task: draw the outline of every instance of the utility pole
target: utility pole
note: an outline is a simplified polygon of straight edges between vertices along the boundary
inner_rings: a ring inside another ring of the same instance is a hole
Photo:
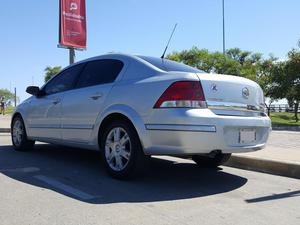
[[[223,25],[223,55],[225,55],[225,12],[224,7],[225,9],[224,4],[224,0],[222,0],[222,11]]]
[[[69,63],[70,65],[74,63],[75,61],[75,49],[73,48],[69,48]]]
[[[17,104],[17,99],[16,90],[16,86],[14,89],[14,104],[15,108]]]

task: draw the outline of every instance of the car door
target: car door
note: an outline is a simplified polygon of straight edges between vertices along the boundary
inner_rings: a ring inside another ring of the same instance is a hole
[[[74,87],[77,77],[80,71],[83,67],[83,65],[77,65],[63,71],[50,80],[42,89],[43,95],[38,97],[34,97],[30,100],[27,120],[29,129],[29,134],[30,136],[42,139],[47,139],[62,140],[61,127],[62,101],[65,93]]]
[[[62,134],[63,140],[74,142],[79,142],[84,143],[89,141],[97,116],[101,111],[105,100],[113,85],[113,83],[121,71],[124,65],[122,61],[113,59],[101,59],[87,62],[85,67],[79,77],[75,89],[65,94],[62,105]]]

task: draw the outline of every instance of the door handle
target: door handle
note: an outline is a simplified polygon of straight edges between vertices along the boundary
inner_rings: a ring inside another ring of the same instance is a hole
[[[90,97],[91,99],[96,100],[102,97],[102,94],[99,93],[91,96]]]
[[[56,105],[57,104],[60,102],[60,99],[55,99],[51,102]]]

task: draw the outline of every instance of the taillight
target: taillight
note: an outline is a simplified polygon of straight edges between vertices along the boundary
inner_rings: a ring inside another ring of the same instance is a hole
[[[154,108],[206,108],[207,106],[205,99],[205,98],[201,84],[199,81],[177,81],[170,85],[158,100],[154,106]]]

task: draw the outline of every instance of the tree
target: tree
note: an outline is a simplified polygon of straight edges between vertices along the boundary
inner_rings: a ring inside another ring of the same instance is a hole
[[[294,102],[294,113],[296,122],[298,122],[298,111],[300,100],[300,51],[295,49],[292,49],[292,50],[288,52],[288,59],[285,64],[285,68],[284,72],[282,76],[283,80],[282,80],[277,83],[282,86],[284,95],[290,102]]]
[[[269,91],[271,96],[275,98],[286,98],[290,105],[294,106],[294,113],[296,122],[298,122],[298,111],[300,99],[300,51],[293,49],[288,52],[288,60],[281,62],[277,62],[273,64],[269,78],[270,80],[269,84],[270,88]]]
[[[53,67],[47,66],[44,71],[45,71],[45,75],[44,79],[46,83],[51,77],[55,75],[61,71],[61,66],[57,66]]]
[[[280,94],[279,94],[281,90],[278,89],[278,85],[274,82],[273,81],[274,73],[279,70],[282,66],[281,64],[277,62],[277,58],[270,54],[269,59],[264,60],[260,60],[258,65],[258,69],[256,81],[257,81],[262,89],[263,89],[264,95],[270,99],[268,104],[265,103],[268,113],[269,116],[270,114],[270,109],[271,105],[275,100],[279,98]]]
[[[259,53],[253,53],[249,51],[243,51],[238,48],[228,49],[225,55],[219,52],[210,52],[206,49],[198,49],[197,47],[193,47],[193,48],[179,52],[174,52],[166,57],[176,61],[182,62],[186,64],[200,69],[208,73],[229,74],[238,76],[242,76],[256,81],[256,76],[259,70],[260,63],[262,62],[262,55]]]
[[[0,97],[3,96],[5,97],[5,101],[8,102],[14,102],[14,94],[8,90],[6,89],[0,89]]]
[[[182,62],[188,65],[195,67],[208,73],[220,73],[235,74],[239,73],[238,65],[239,66],[240,65],[236,61],[225,56],[222,53],[218,52],[209,53],[207,49],[199,49],[196,47],[191,48],[193,49],[188,50],[184,50],[180,52],[172,52],[174,53],[168,55],[167,58],[177,61]]]

